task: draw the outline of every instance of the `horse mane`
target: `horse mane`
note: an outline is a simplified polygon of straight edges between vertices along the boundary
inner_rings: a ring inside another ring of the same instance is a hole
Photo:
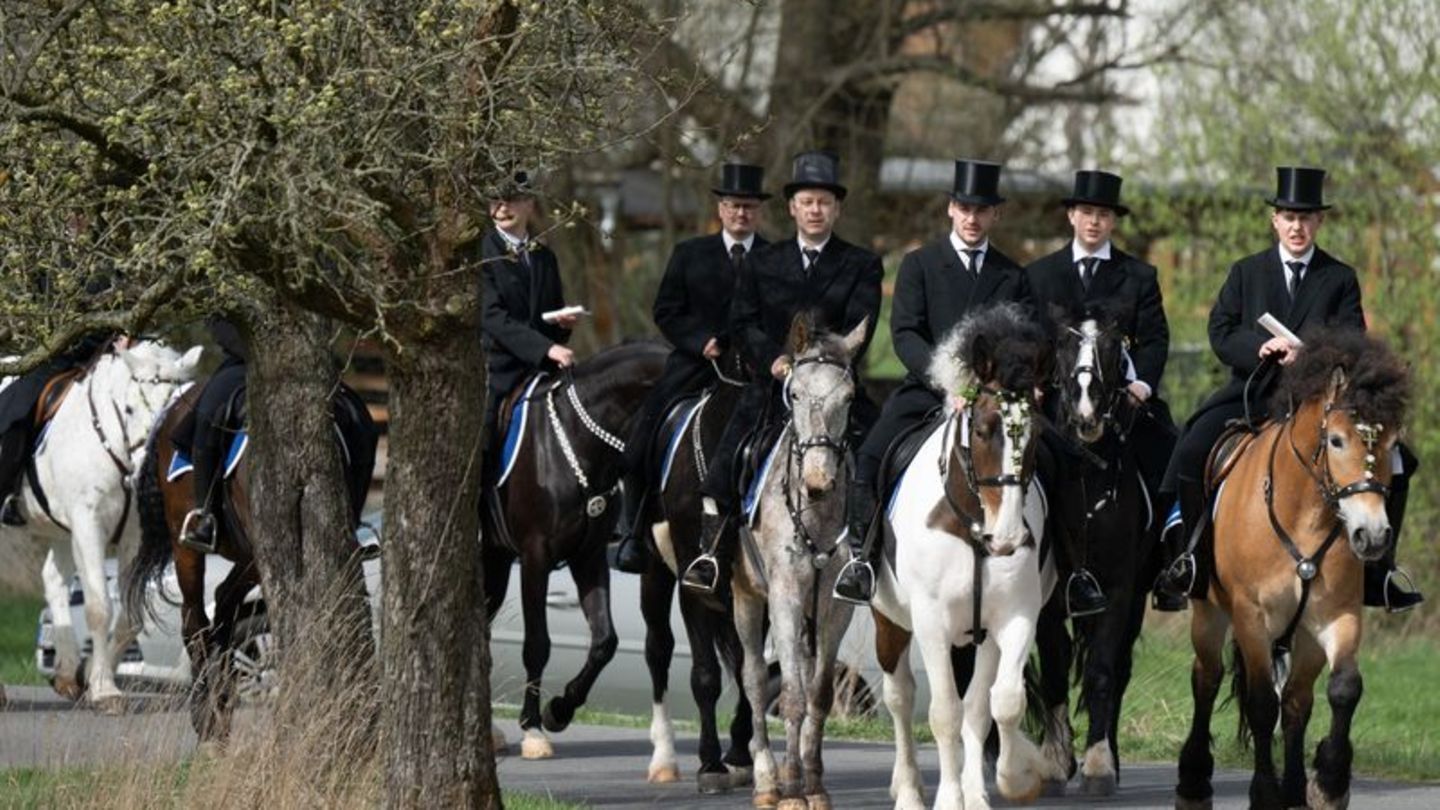
[[[1006,302],[970,313],[938,344],[931,360],[927,375],[932,386],[947,393],[959,393],[983,384],[995,383],[1005,390],[1029,392],[1046,378],[1051,360],[1050,341],[1026,308],[1017,303]]]
[[[638,352],[651,351],[662,357],[668,354],[668,348],[665,344],[653,338],[628,338],[621,343],[605,348],[583,362],[575,364],[571,369],[576,385],[583,386],[580,391],[592,391],[611,387],[624,364],[633,360]]]
[[[1292,407],[1309,400],[1322,398],[1328,393],[1333,369],[1343,369],[1347,380],[1337,405],[1353,410],[1359,420],[1393,426],[1401,425],[1408,409],[1412,392],[1410,368],[1386,343],[1355,328],[1345,329],[1322,329],[1307,331],[1303,338],[1305,346],[1292,366],[1284,367],[1271,404],[1271,414],[1288,413]]]

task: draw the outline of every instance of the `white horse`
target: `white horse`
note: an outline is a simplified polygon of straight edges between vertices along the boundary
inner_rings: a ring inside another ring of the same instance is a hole
[[[138,520],[134,520],[130,478],[138,467],[153,421],[180,387],[192,379],[202,349],[195,347],[182,355],[159,343],[144,341],[102,354],[87,373],[73,383],[38,442],[33,462],[39,490],[27,473],[20,488],[20,506],[27,523],[23,530],[50,549],[41,573],[56,635],[56,692],[76,700],[88,691],[89,702],[107,714],[123,712],[123,699],[113,677],[118,654],[134,635],[123,615],[111,635],[112,606],[104,571],[104,560],[111,543],[121,543],[120,559],[123,565],[138,546]],[[69,581],[78,571],[84,594],[86,621],[94,649],[82,684],[79,671],[80,649],[70,616]]]
[[[936,349],[930,377],[936,389],[961,396],[966,404],[925,440],[901,481],[884,525],[887,548],[877,569],[877,592],[872,604],[877,626],[877,652],[884,675],[884,697],[895,726],[896,754],[891,790],[898,809],[925,806],[912,726],[915,681],[907,652],[912,638],[920,650],[932,691],[929,718],[939,751],[941,777],[934,808],[976,810],[989,807],[983,768],[984,745],[993,719],[999,726],[1000,751],[995,773],[998,789],[1008,800],[1034,800],[1050,767],[1020,728],[1026,709],[1024,667],[1035,636],[1038,615],[1056,580],[1052,562],[1041,563],[1037,549],[1044,523],[1044,498],[1032,478],[1037,422],[1034,389],[1043,378],[1048,343],[1017,307],[1004,305],[971,315]],[[977,644],[975,669],[962,705],[955,684],[951,649]]]
[[[736,625],[744,653],[743,684],[753,712],[754,806],[825,810],[831,805],[822,783],[821,747],[824,724],[833,699],[835,658],[852,613],[851,606],[832,597],[833,584],[847,556],[835,553],[844,514],[845,435],[856,384],[851,363],[865,340],[866,320],[844,337],[811,334],[804,318],[797,318],[788,343],[794,362],[784,391],[791,418],[762,470],[757,520],[737,557],[732,584]],[[786,728],[786,751],[783,772],[778,772],[765,725],[767,667],[763,644],[767,605],[774,650],[779,659],[782,678],[781,714]]]

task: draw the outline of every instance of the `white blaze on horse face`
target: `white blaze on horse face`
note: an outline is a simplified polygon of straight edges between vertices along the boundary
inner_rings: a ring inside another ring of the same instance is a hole
[[[1082,323],[1079,330],[1080,338],[1076,361],[1076,380],[1079,390],[1079,400],[1076,407],[1076,413],[1084,422],[1089,423],[1097,420],[1096,405],[1090,394],[1093,377],[1093,370],[1096,366],[1096,348],[1099,330],[1096,320],[1089,319]]]
[[[796,442],[802,445],[827,438],[838,444],[843,443],[847,428],[849,407],[854,394],[854,385],[846,369],[825,363],[813,363],[798,368],[791,380],[791,393]],[[806,490],[813,494],[831,492],[838,479],[842,454],[833,447],[812,444],[801,455],[801,474]]]
[[[1000,507],[989,523],[987,548],[993,556],[1008,556],[1027,542],[1027,531],[1024,519],[1024,491],[1021,486],[1002,486]],[[1006,402],[1002,403],[1002,475],[1021,478],[1024,448],[1028,445],[1031,428],[1027,402]]]

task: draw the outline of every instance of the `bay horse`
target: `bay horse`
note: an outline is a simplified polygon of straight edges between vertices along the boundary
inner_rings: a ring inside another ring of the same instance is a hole
[[[55,632],[56,664],[54,687],[59,694],[78,701],[83,695],[104,714],[123,713],[124,699],[113,677],[119,654],[136,632],[123,615],[111,631],[113,609],[103,565],[110,548],[119,542],[122,566],[139,543],[136,522],[129,519],[132,505],[131,476],[141,462],[152,425],[177,389],[192,379],[202,350],[197,346],[182,354],[160,343],[143,339],[126,347],[115,346],[102,354],[71,383],[40,439],[21,487],[21,508],[28,524],[21,530],[49,546],[42,577]],[[71,621],[70,582],[78,571],[84,596],[86,622],[94,647],[85,674],[80,672],[80,647]]]
[[[1154,514],[1131,444],[1131,430],[1143,407],[1128,394],[1123,331],[1102,302],[1076,311],[1054,310],[1056,427],[1065,440],[1054,452],[1067,458],[1052,474],[1064,478],[1048,488],[1050,507],[1048,531],[1065,542],[1081,558],[1074,561],[1092,571],[1109,597],[1109,607],[1099,614],[1073,618],[1074,643],[1067,631],[1063,589],[1058,589],[1042,610],[1037,638],[1047,721],[1043,753],[1068,776],[1076,770],[1069,710],[1070,672],[1081,685],[1080,704],[1090,720],[1080,768],[1082,792],[1088,795],[1112,795],[1117,787],[1119,764],[1118,729],[1123,697],[1133,673],[1133,649],[1144,620],[1146,584],[1153,575]],[[1047,788],[1063,790],[1063,783]]]
[[[784,386],[784,401],[790,415],[777,442],[761,469],[753,526],[743,526],[731,582],[736,626],[743,651],[743,682],[754,719],[751,752],[754,763],[753,806],[826,810],[832,805],[823,784],[822,746],[824,726],[834,696],[834,671],[839,645],[852,616],[852,605],[832,597],[834,582],[846,559],[841,543],[849,449],[846,439],[850,408],[856,393],[855,357],[865,342],[868,318],[843,337],[813,330],[803,313],[793,321],[786,348],[793,362]],[[764,717],[769,677],[764,647],[767,619],[781,672],[780,712],[785,729],[786,756],[779,770],[771,751]]]
[[[944,810],[989,808],[984,771],[984,749],[993,718],[999,729],[998,789],[1009,800],[1030,801],[1053,770],[1019,726],[1027,713],[1025,667],[1041,607],[1056,583],[1053,560],[1038,550],[1044,528],[1044,497],[1033,479],[1040,416],[1035,392],[1048,371],[1050,344],[1020,306],[1004,304],[971,313],[935,348],[930,373],[932,387],[964,399],[963,409],[948,412],[942,425],[930,433],[903,474],[883,524],[886,547],[877,567],[877,593],[871,605],[876,622],[876,649],[884,680],[884,698],[894,724],[896,752],[891,788],[898,809],[925,807],[912,726],[915,680],[908,655],[912,640],[919,648],[932,692],[928,718],[939,750],[941,778],[933,807]],[[955,677],[952,648],[976,647],[973,673],[961,702]]]
[[[664,421],[660,435],[669,442],[655,442],[660,455],[654,465],[662,472],[655,480],[657,509],[649,531],[655,550],[641,579],[641,608],[647,630],[645,652],[652,683],[653,705],[650,733],[653,750],[647,778],[652,782],[674,782],[680,777],[675,755],[674,732],[666,702],[669,669],[674,649],[674,636],[670,626],[670,612],[678,576],[701,552],[701,486],[707,473],[709,460],[744,389],[738,354],[731,350],[716,364],[717,380],[698,397],[681,400]],[[702,793],[719,793],[749,783],[754,762],[748,749],[753,732],[752,710],[741,683],[742,654],[728,589],[707,593],[690,588],[680,588],[680,606],[692,655],[690,686],[700,714],[698,789]],[[730,746],[722,757],[715,710],[722,689],[722,662],[741,687],[730,729]]]
[[[1383,343],[1354,330],[1309,333],[1294,363],[1284,368],[1269,413],[1279,415],[1242,443],[1215,498],[1213,533],[1214,570],[1205,599],[1193,601],[1191,636],[1196,655],[1191,673],[1195,715],[1180,755],[1176,808],[1211,807],[1213,760],[1210,750],[1210,717],[1223,675],[1222,650],[1228,631],[1234,631],[1234,689],[1240,708],[1240,737],[1253,736],[1254,769],[1249,791],[1251,807],[1343,808],[1348,805],[1353,751],[1348,732],[1363,689],[1357,658],[1362,636],[1363,563],[1383,556],[1394,539],[1384,503],[1391,477],[1390,459],[1410,401],[1410,378],[1406,364]],[[1324,665],[1331,668],[1327,696],[1333,713],[1329,733],[1319,742],[1307,783],[1304,738],[1314,699],[1313,684]],[[1277,779],[1271,748],[1277,720],[1283,735],[1284,779]]]
[[[503,603],[513,561],[520,560],[521,596],[525,637],[522,653],[526,682],[519,723],[524,733],[521,751],[524,758],[553,757],[555,749],[544,733],[565,730],[619,644],[610,613],[607,546],[618,511],[618,491],[624,442],[648,392],[659,380],[669,349],[655,341],[638,341],[611,347],[557,375],[520,388],[504,403],[507,410],[520,399],[528,399],[531,410],[524,422],[522,443],[502,487],[484,500],[482,524],[487,615],[492,620]],[[542,675],[551,650],[546,617],[546,597],[550,572],[563,565],[568,566],[592,634],[586,663],[564,689],[541,708]]]
[[[138,473],[137,498],[141,529],[140,548],[133,565],[123,571],[121,587],[127,609],[138,625],[147,606],[147,590],[162,582],[167,565],[173,563],[181,598],[181,631],[194,678],[188,695],[191,723],[201,744],[222,743],[229,737],[235,701],[233,643],[236,626],[243,619],[246,595],[261,582],[252,541],[254,521],[247,483],[250,455],[241,451],[231,470],[216,470],[223,496],[214,499],[216,553],[234,565],[215,590],[213,617],[208,614],[205,576],[208,554],[181,542],[186,516],[196,507],[191,473],[180,471],[175,463],[179,450],[171,437],[196,406],[203,390],[203,383],[188,388],[164,413],[150,439],[146,458]],[[378,433],[365,405],[349,386],[340,385],[333,396],[332,412],[342,450],[353,527],[358,525],[373,473]],[[244,414],[228,413],[225,427],[237,435]]]

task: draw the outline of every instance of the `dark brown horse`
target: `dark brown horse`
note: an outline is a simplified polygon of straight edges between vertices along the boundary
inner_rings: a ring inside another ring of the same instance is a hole
[[[659,379],[669,349],[661,344],[643,340],[608,349],[529,390],[530,407],[521,447],[497,497],[500,509],[486,508],[483,517],[485,588],[489,616],[493,618],[504,600],[513,561],[520,559],[524,640],[522,655],[527,681],[519,723],[525,734],[521,755],[529,759],[553,756],[553,748],[544,733],[566,729],[619,644],[610,615],[607,546],[618,511],[623,440],[649,391]],[[551,651],[546,616],[546,596],[550,572],[568,564],[592,635],[586,665],[541,709],[541,679]]]
[[[1194,711],[1190,733],[1180,755],[1177,808],[1211,807],[1213,760],[1210,750],[1210,717],[1223,676],[1222,647],[1232,625],[1235,638],[1235,686],[1242,739],[1253,734],[1254,771],[1250,787],[1251,807],[1343,808],[1348,804],[1353,752],[1348,731],[1363,688],[1357,660],[1362,633],[1363,562],[1380,558],[1394,540],[1384,501],[1391,478],[1390,460],[1409,400],[1407,366],[1382,343],[1356,332],[1309,335],[1295,363],[1285,370],[1270,413],[1281,414],[1240,450],[1216,498],[1213,538],[1214,571],[1205,601],[1193,601],[1191,636],[1196,655],[1192,671]],[[1331,729],[1315,751],[1313,780],[1306,781],[1305,734],[1313,703],[1313,683],[1327,663],[1331,670],[1327,695],[1332,711]],[[1278,779],[1270,748],[1278,721],[1283,733],[1284,779]]]
[[[224,481],[224,497],[215,499],[217,553],[234,564],[232,570],[216,588],[213,620],[206,612],[205,575],[207,554],[179,542],[186,515],[195,507],[194,490],[189,474],[171,481],[167,475],[178,452],[171,435],[195,407],[203,387],[197,384],[184,393],[166,412],[152,433],[136,489],[142,537],[137,559],[124,576],[124,601],[138,627],[149,584],[161,581],[166,565],[173,561],[181,595],[182,633],[195,679],[190,694],[191,722],[201,742],[223,741],[228,737],[234,704],[232,643],[236,626],[244,617],[246,595],[261,581],[251,541],[253,523],[246,485],[247,457],[242,455],[234,472]],[[374,468],[377,431],[364,405],[353,391],[343,385],[335,397],[333,411],[339,429],[346,438],[346,479],[352,507],[352,519],[357,525]]]

